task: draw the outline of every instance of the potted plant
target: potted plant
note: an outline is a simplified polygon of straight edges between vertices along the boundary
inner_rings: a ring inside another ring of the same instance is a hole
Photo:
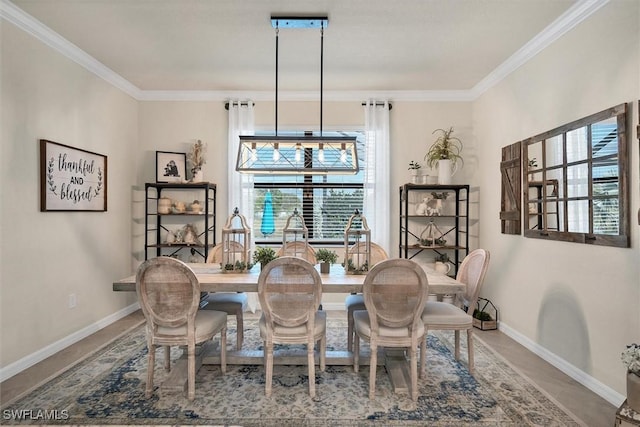
[[[408,170],[409,170],[412,176],[412,183],[416,184],[417,182],[418,184],[418,177],[420,173],[420,170],[422,166],[419,162],[415,161],[412,160],[409,164]]]
[[[316,253],[316,258],[320,263],[320,273],[330,273],[330,266],[335,263],[336,263],[338,256],[336,252],[324,248],[320,248]]]
[[[472,314],[473,322],[473,326],[479,329],[484,330],[493,330],[497,329],[497,311],[495,307],[491,301],[485,298],[480,297],[478,300],[478,308],[474,309],[473,316]],[[484,306],[480,307],[480,302],[484,302]],[[491,314],[492,311],[495,315],[495,319]],[[487,306],[490,306],[489,312],[488,310]]]
[[[438,184],[443,185],[447,185],[451,183],[451,177],[457,170],[458,162],[463,163],[463,160],[460,154],[463,148],[463,144],[459,138],[452,136],[454,131],[451,126],[449,130],[437,129],[432,134],[438,133],[440,134],[429,149],[424,158],[430,168],[438,168]]]
[[[636,412],[640,413],[640,344],[634,343],[626,346],[628,347],[621,353],[621,359],[627,370],[627,405]]]
[[[223,273],[245,273],[249,271],[255,264],[243,262],[245,261],[236,260],[234,264],[230,262],[225,264],[221,266]]]
[[[435,258],[435,261],[438,262],[446,263],[450,261],[448,254],[444,253],[440,253],[442,254],[437,254]]]
[[[278,258],[276,253],[274,249],[269,247],[256,247],[256,248],[253,254],[254,263],[260,263],[262,269],[271,261]]]
[[[352,259],[348,259],[347,262],[347,273],[350,274],[366,274],[368,271],[368,263],[366,262],[364,263],[358,268]]]
[[[443,205],[443,201],[446,200],[449,194],[448,192],[431,192],[431,201],[430,206],[428,210],[430,211],[429,215],[440,216],[442,213]]]
[[[187,157],[189,162],[191,165],[191,171],[192,175],[191,182],[203,182],[202,166],[207,162],[204,156],[206,151],[206,145],[203,144],[201,140],[197,140],[197,141],[192,147]]]

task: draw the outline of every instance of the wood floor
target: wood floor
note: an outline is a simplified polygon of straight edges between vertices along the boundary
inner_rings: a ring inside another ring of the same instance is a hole
[[[585,425],[594,427],[613,426],[617,408],[526,349],[499,331],[477,331],[477,336],[500,354],[525,375],[534,381],[553,398],[583,421]],[[26,370],[0,384],[0,401],[2,405],[64,371],[68,366],[75,363],[145,320],[140,310],[122,319]],[[346,317],[345,311],[329,311],[328,316]],[[247,313],[247,317],[256,316],[255,314]]]

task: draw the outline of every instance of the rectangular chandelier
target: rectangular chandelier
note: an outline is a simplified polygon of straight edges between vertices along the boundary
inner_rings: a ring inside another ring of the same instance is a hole
[[[316,175],[337,174],[357,174],[359,170],[355,136],[240,136],[240,141],[236,166],[236,172],[252,174],[312,174]]]

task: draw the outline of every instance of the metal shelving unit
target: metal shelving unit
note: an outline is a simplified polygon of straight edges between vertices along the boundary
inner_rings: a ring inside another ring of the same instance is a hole
[[[186,249],[190,250],[195,256],[196,252],[206,262],[209,251],[216,243],[216,184],[205,182],[180,184],[170,183],[145,183],[145,260],[154,256],[176,256]],[[170,195],[174,198],[181,197],[186,203],[185,197],[192,201],[199,200],[203,206],[201,213],[186,212],[158,213],[158,200],[162,197]],[[198,243],[175,242],[169,243],[162,240],[163,235],[174,227],[183,226],[190,223],[196,223],[202,226],[198,231]]]
[[[460,264],[469,251],[469,185],[424,185],[407,183],[399,187],[399,209],[400,213],[399,240],[399,257],[412,259],[430,250],[435,254],[447,254],[453,266],[450,272],[455,277]],[[453,201],[448,197],[443,202],[442,213],[429,215],[415,212],[419,203],[434,193],[440,194],[445,192],[454,194]],[[427,245],[421,244],[421,234],[432,221],[441,235],[439,240]]]

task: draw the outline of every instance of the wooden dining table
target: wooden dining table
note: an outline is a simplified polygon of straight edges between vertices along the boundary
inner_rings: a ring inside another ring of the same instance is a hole
[[[260,269],[258,264],[246,273],[224,273],[218,264],[196,263],[189,263],[197,278],[203,292],[257,292]],[[342,266],[336,264],[331,267],[330,273],[320,274],[323,286],[323,293],[361,293],[366,274],[347,274]],[[437,272],[423,264],[428,280],[430,294],[456,294],[464,291],[466,286],[453,278]],[[113,291],[124,291],[135,292],[136,278],[134,274],[125,278],[113,282]]]
[[[198,263],[188,263],[199,281],[202,292],[257,292],[260,269],[258,264],[249,271],[244,273],[224,273],[218,264]],[[366,275],[346,273],[343,266],[333,264],[329,273],[321,274],[323,293],[361,293]],[[396,351],[390,351],[384,354],[379,355],[378,360],[385,363],[393,387],[396,392],[408,392],[409,387],[404,354]],[[466,285],[423,264],[429,283],[429,294],[457,294],[465,291]],[[262,365],[264,356],[262,350],[228,349],[226,355],[226,364],[251,365]],[[162,385],[162,389],[176,391],[184,389],[186,382],[186,359],[179,360],[166,381]],[[274,353],[274,363],[284,365],[306,365],[307,360],[306,350],[279,350]],[[353,366],[353,354],[345,349],[326,351],[326,365]],[[200,350],[196,358],[196,368],[203,364],[220,364],[219,350],[211,344],[205,344]],[[113,291],[122,292],[136,292],[136,276],[132,275],[113,282]],[[363,366],[369,364],[369,357],[361,354],[359,362]],[[345,346],[348,339],[345,335]]]

